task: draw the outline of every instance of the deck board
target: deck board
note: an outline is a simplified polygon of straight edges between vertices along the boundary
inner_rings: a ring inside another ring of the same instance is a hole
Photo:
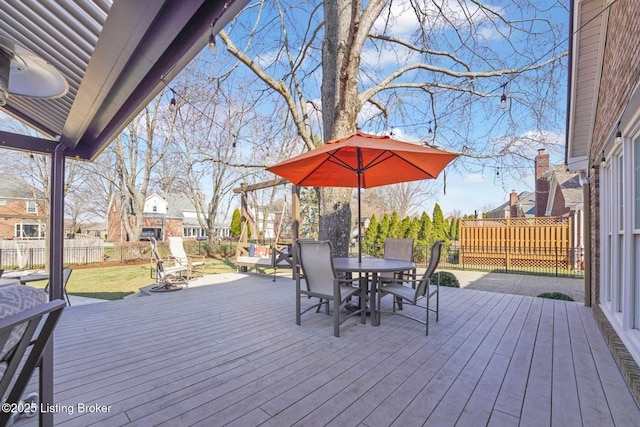
[[[306,313],[300,326],[295,325],[294,281],[283,279],[273,283],[269,277],[237,274],[237,280],[175,292],[66,309],[55,334],[55,392],[58,403],[74,406],[79,402],[112,405],[107,414],[55,414],[56,426],[134,426],[167,425],[194,426],[313,425],[350,426],[427,425],[450,426],[567,425],[640,425],[640,413],[588,308],[581,304],[465,289],[441,288],[441,321],[431,324],[429,337],[424,335],[424,325],[399,316],[383,312],[380,327],[359,324],[359,318],[348,319],[341,328],[341,338],[333,337],[331,318],[321,313]],[[17,426],[37,425],[36,419],[18,421]],[[416,308],[405,306],[405,313],[424,314]],[[382,307],[391,308],[388,297]]]

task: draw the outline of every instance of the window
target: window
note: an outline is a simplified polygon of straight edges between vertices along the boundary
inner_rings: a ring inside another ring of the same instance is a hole
[[[37,214],[37,205],[35,201],[28,201],[27,204],[27,213],[33,214]]]
[[[15,237],[21,239],[40,239],[44,238],[44,234],[45,228],[44,224],[34,223],[17,223],[15,226]]]
[[[634,154],[634,210],[634,227],[636,230],[640,230],[640,136],[634,140],[633,148]]]

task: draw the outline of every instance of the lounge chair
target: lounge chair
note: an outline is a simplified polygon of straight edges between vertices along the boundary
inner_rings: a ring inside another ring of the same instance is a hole
[[[200,276],[204,274],[205,261],[204,260],[204,255],[200,255],[186,254],[183,244],[183,241],[181,237],[168,237],[170,252],[176,266],[186,267],[187,271],[187,280],[189,280],[196,276]]]
[[[160,256],[157,249],[157,241],[154,237],[150,238],[152,257],[152,264],[155,268],[155,274],[156,284],[149,289],[153,292],[163,292],[180,290],[184,286],[188,286],[188,267],[179,264],[166,266],[164,260]]]
[[[64,300],[48,301],[48,296],[42,290],[22,285],[0,287],[0,401],[10,405],[22,402],[21,411],[0,411],[0,425],[7,425],[23,416],[33,416],[38,413],[39,401],[53,406],[53,385],[50,381],[51,373],[49,363],[42,363],[43,352],[52,335],[52,333],[65,306]],[[40,382],[39,394],[31,394],[23,399],[23,395],[37,366],[39,370]],[[40,425],[53,425],[53,413],[40,413]]]

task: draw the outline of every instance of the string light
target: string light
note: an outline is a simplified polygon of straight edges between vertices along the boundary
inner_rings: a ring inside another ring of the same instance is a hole
[[[215,51],[216,42],[215,40],[215,36],[213,33],[213,26],[210,34],[208,42],[209,49],[213,52]]]
[[[500,109],[504,109],[503,110],[506,108],[507,102],[506,87],[507,83],[505,83],[501,85],[503,92],[500,99]]]
[[[622,133],[620,129],[620,126],[621,122],[619,121],[618,123],[617,130],[615,138],[615,142],[618,144],[621,144],[622,142]]]
[[[170,89],[172,93],[172,97],[170,101],[169,110],[171,113],[175,113],[177,109],[177,102],[175,98],[175,92],[171,87]]]

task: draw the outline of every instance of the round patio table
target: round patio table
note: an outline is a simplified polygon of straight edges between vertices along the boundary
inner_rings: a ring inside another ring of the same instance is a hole
[[[379,326],[376,305],[376,294],[378,286],[379,278],[378,274],[382,272],[402,272],[413,269],[417,266],[412,262],[370,257],[363,257],[360,263],[356,257],[338,257],[333,259],[334,268],[337,272],[354,273],[365,273],[361,280],[361,289],[366,289],[368,281],[367,276],[371,273],[371,289],[369,290],[371,303],[371,322],[373,326]],[[366,281],[363,284],[362,280]]]

